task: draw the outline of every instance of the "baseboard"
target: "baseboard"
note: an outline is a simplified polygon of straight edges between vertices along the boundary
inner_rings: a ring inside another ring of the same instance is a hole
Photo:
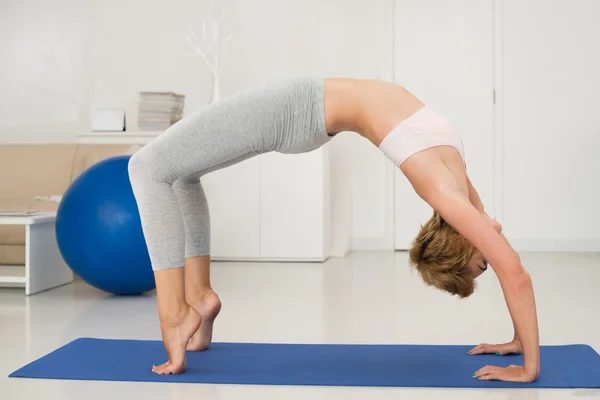
[[[565,239],[561,238],[557,239],[513,239],[509,238],[509,242],[516,251],[529,252],[600,252],[600,240],[588,239]]]

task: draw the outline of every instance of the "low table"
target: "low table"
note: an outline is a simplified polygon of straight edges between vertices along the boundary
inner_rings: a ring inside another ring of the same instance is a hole
[[[0,287],[25,287],[25,295],[31,295],[55,287],[72,282],[73,274],[71,270],[66,264],[58,248],[55,232],[56,213],[36,213],[27,215],[0,216],[0,225],[24,225],[26,229],[26,266],[0,266]]]

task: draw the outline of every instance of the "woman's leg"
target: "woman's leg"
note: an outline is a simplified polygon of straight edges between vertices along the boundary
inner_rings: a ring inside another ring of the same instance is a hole
[[[183,217],[185,232],[185,295],[187,302],[202,316],[202,322],[199,330],[194,335],[186,348],[190,351],[202,351],[209,347],[212,339],[212,331],[213,323],[221,308],[221,303],[217,294],[213,291],[210,281],[210,218],[207,200],[197,173],[182,179],[178,179],[173,185],[174,192],[177,198]]]
[[[152,371],[158,374],[177,374],[183,372],[186,366],[185,357],[186,347],[190,339],[201,326],[201,316],[186,301],[184,292],[185,288],[183,267],[155,271],[158,303],[158,310],[163,341],[168,355],[168,361],[163,364],[153,366]]]
[[[189,340],[198,329],[202,318],[185,300],[184,262],[185,230],[182,215],[172,186],[177,164],[176,160],[164,157],[158,151],[164,147],[156,143],[151,143],[133,155],[129,163],[129,175],[139,211],[145,238],[154,272],[157,290],[158,310],[163,341],[169,358],[167,362],[153,368],[153,372],[160,374],[175,374],[183,372],[185,368],[185,350]]]
[[[208,299],[216,296],[201,296],[209,286],[208,235],[202,235],[206,228],[196,228],[196,223],[187,227],[189,234],[205,252],[200,254],[187,253],[185,224],[194,220],[195,216],[189,217],[185,207],[180,207],[173,185],[177,180],[194,175],[199,176],[240,162],[253,156],[275,150],[283,152],[301,152],[316,148],[326,141],[322,99],[322,82],[301,80],[294,82],[276,85],[233,95],[192,114],[172,126],[133,155],[129,164],[130,178],[136,199],[157,285],[159,313],[165,346],[169,355],[169,361],[154,370],[159,373],[180,373],[185,367],[185,348],[200,326],[204,305],[209,304]],[[188,297],[196,309],[190,307],[185,300],[184,261],[186,254],[190,286]],[[209,332],[201,330],[199,335],[205,343]],[[191,201],[197,193],[190,196]]]
[[[186,300],[202,318],[201,326],[191,339],[187,347],[187,351],[201,351],[208,348],[212,340],[213,323],[221,309],[221,302],[217,294],[212,288],[210,282],[210,256],[199,256],[201,257],[186,258],[185,263],[185,272]]]
[[[165,346],[170,361],[152,369],[158,374],[181,373],[185,368],[185,351],[193,335],[198,332],[201,322],[201,313],[207,315],[208,322],[200,331],[190,346],[196,350],[207,346],[212,332],[212,322],[221,306],[217,296],[207,296],[205,291],[199,289],[208,286],[208,271],[209,265],[206,261],[199,264],[195,258],[208,256],[210,247],[208,207],[200,186],[186,184],[186,178],[197,176],[238,163],[257,154],[258,143],[262,140],[261,133],[264,129],[237,133],[223,132],[223,126],[232,119],[224,120],[209,107],[181,121],[131,156],[129,164],[129,175],[139,212],[157,286],[159,316]],[[186,303],[184,264],[190,281],[189,299],[195,308]],[[239,106],[230,108],[243,109]]]

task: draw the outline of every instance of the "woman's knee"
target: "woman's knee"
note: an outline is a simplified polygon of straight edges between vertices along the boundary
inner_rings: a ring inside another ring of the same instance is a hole
[[[131,156],[128,165],[128,172],[130,180],[132,183],[142,180],[152,178],[157,178],[158,170],[158,161],[155,150],[151,146],[147,145],[136,152]]]

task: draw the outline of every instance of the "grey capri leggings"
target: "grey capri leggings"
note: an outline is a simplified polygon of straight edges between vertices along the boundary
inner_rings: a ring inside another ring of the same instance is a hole
[[[289,154],[307,152],[317,149],[331,139],[326,130],[324,104],[324,79],[300,78],[281,82],[227,97],[184,118],[134,154],[129,161],[129,175],[141,218],[142,226],[153,269],[159,270],[184,266],[184,258],[210,255],[210,218],[207,200],[199,178],[208,173],[240,162],[256,155],[272,151]]]

